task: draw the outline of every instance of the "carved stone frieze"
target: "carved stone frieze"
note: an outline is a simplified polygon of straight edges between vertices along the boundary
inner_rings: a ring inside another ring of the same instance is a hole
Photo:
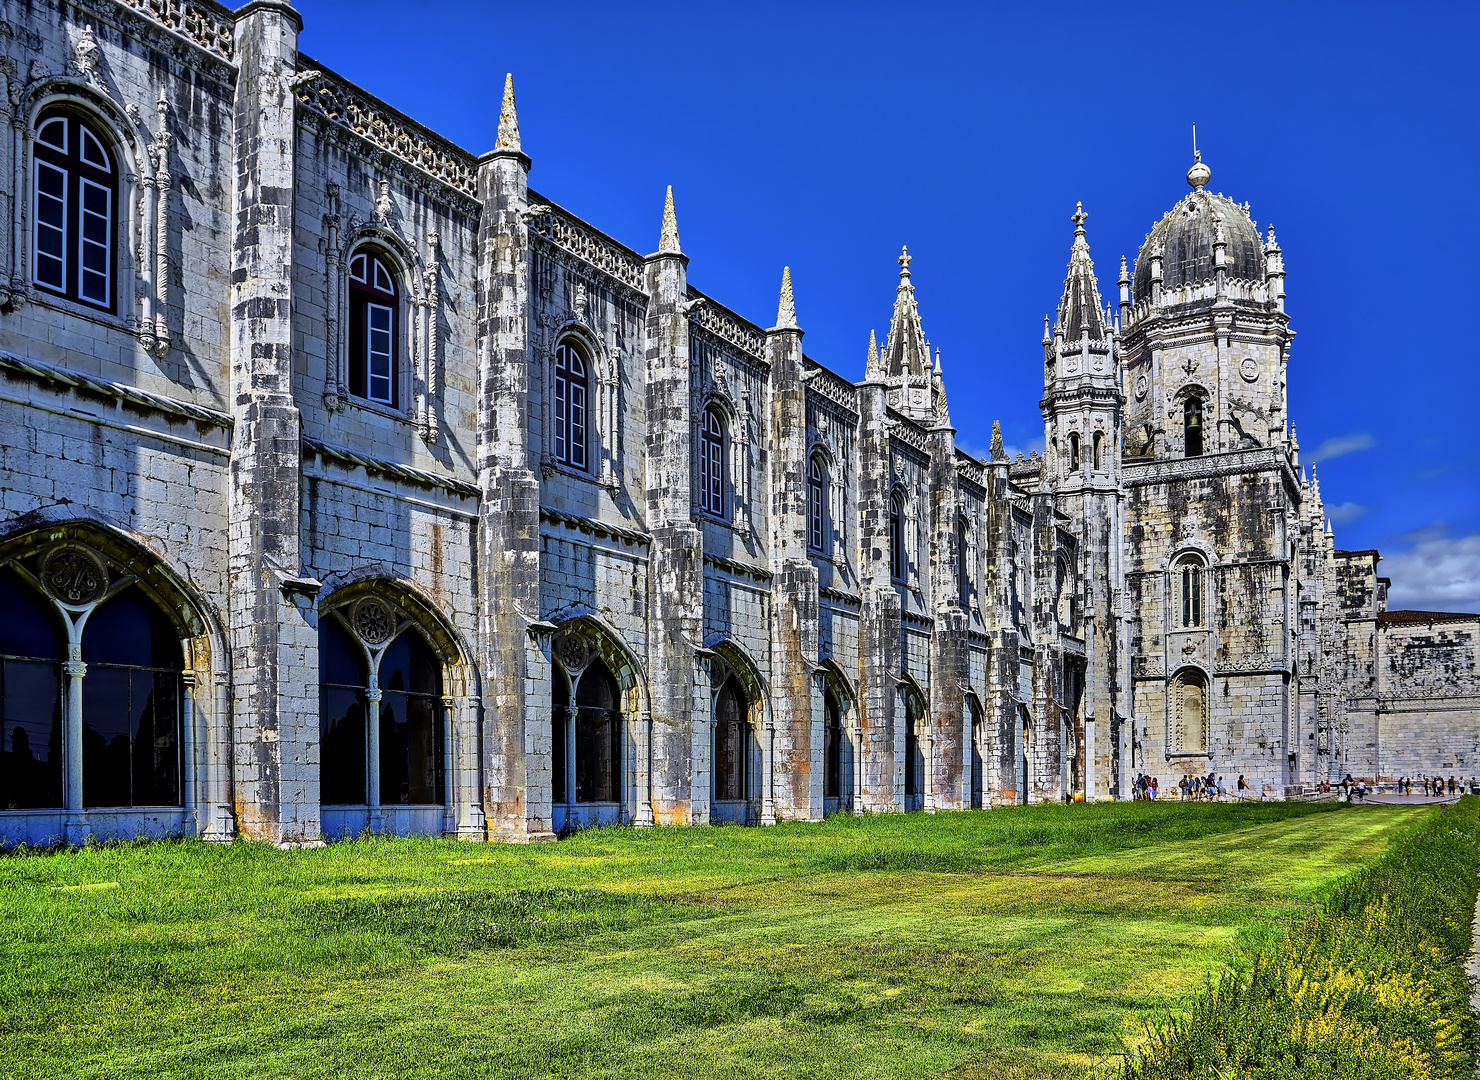
[[[632,289],[641,292],[645,284],[641,260],[612,241],[551,206],[531,207],[529,227],[531,233],[542,238],[555,247],[578,258]]]
[[[764,334],[760,329],[709,301],[692,310],[690,314],[691,323],[756,358],[764,358]],[[690,287],[689,294],[690,298],[709,300]]]

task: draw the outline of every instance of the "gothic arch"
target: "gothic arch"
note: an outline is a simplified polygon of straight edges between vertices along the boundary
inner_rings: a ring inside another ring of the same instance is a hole
[[[406,622],[419,629],[444,668],[444,693],[449,696],[473,697],[479,694],[477,667],[471,661],[472,653],[461,634],[436,606],[407,581],[385,574],[380,568],[370,568],[352,576],[319,601],[319,618],[337,617],[352,629],[352,609],[364,599],[373,597],[389,605],[398,623]],[[392,632],[391,639],[404,628],[398,625]]]
[[[719,664],[711,660],[711,688],[716,692],[725,679],[733,675],[744,691],[758,720],[764,717],[769,709],[769,694],[764,680],[754,662],[744,648],[731,639],[725,638],[717,641],[709,646]]]
[[[857,699],[856,691],[842,669],[832,657],[821,659],[817,666],[817,673],[825,688],[831,690],[838,699],[844,713],[850,712]]]
[[[126,171],[140,176],[152,174],[153,170],[147,167],[147,142],[124,108],[107,95],[86,82],[62,76],[56,76],[36,82],[27,88],[19,109],[25,120],[25,130],[34,132],[37,118],[44,109],[58,105],[66,105],[91,114],[96,121],[115,135],[115,145],[122,144],[128,163]]]
[[[622,713],[630,719],[644,715],[650,708],[645,672],[632,652],[603,620],[589,611],[577,610],[562,616],[552,616],[550,620],[560,627],[551,638],[551,657],[570,680],[572,694],[576,693],[580,675],[589,665],[592,659],[599,658],[617,681],[623,700]]]

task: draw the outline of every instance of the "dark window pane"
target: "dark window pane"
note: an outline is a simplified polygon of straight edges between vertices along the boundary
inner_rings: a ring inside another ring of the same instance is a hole
[[[89,664],[100,663],[178,670],[183,669],[183,657],[179,635],[165,614],[136,588],[128,588],[104,602],[87,618],[82,641],[82,659]]]
[[[746,765],[749,740],[748,735],[747,704],[732,678],[722,687],[717,704],[715,735],[715,799],[725,801],[740,800],[746,798]]]
[[[380,662],[378,685],[384,690],[401,690],[437,696],[441,696],[441,666],[435,655],[420,634],[414,630],[407,630],[388,646]]]
[[[905,792],[908,797],[922,794],[923,756],[918,739],[916,716],[912,707],[906,707],[906,726]]]
[[[829,694],[825,700],[824,752],[825,768],[824,797],[840,797],[841,781],[841,747],[842,737],[839,705],[834,697]]]
[[[551,713],[552,735],[552,799],[554,803],[566,803],[568,799],[567,783],[568,723],[569,687],[563,672],[557,670],[552,673],[552,706]]]
[[[60,660],[65,656],[65,635],[55,610],[48,601],[11,571],[0,571],[0,611],[5,614],[0,620],[0,656],[13,656]]]
[[[596,659],[583,673],[579,683],[577,695],[577,705],[608,711],[618,709],[617,687],[608,669],[602,661]]]
[[[441,805],[444,801],[442,782],[443,770],[442,728],[440,702],[433,698],[396,691],[386,691],[380,705],[380,759],[381,799],[383,805]]]
[[[366,800],[366,739],[364,707],[360,690],[346,687],[324,686],[321,690],[321,767],[320,772],[321,804],[364,804]]]
[[[133,728],[130,697],[130,673],[127,668],[92,666],[82,681],[83,729],[83,801],[86,806],[122,807],[132,805],[130,739]]]
[[[134,723],[132,735],[132,806],[180,806],[180,745],[181,687],[179,674],[171,672],[145,671],[137,670],[130,671],[131,717]]]
[[[62,777],[63,733],[60,666],[55,663],[0,659],[0,809],[59,808],[63,803]]]
[[[617,802],[617,774],[619,725],[616,713],[588,707],[579,709],[576,721],[576,796],[577,802]]]
[[[361,687],[368,684],[365,672],[365,660],[363,651],[358,644],[352,641],[334,616],[324,615],[320,621],[320,682],[325,683]]]

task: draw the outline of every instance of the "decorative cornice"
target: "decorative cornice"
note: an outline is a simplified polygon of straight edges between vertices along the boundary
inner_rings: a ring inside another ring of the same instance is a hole
[[[704,303],[692,309],[689,316],[691,328],[696,327],[718,338],[754,358],[763,361],[765,356],[765,336],[761,329],[718,303],[698,290],[690,286],[687,290],[689,300],[703,300]]]
[[[844,409],[856,420],[859,414],[856,386],[809,358],[804,358],[806,370],[808,374],[807,389],[818,396]]]
[[[651,536],[647,533],[573,514],[547,506],[540,505],[540,517],[542,521],[565,525],[582,532],[626,541],[630,543],[646,545],[651,544]]]
[[[930,454],[928,433],[907,417],[890,408],[888,416],[888,429],[890,438],[927,456]]]
[[[770,581],[774,577],[770,571],[762,567],[751,564],[740,562],[706,552],[703,557],[704,562],[717,568],[738,576],[747,576],[759,581]]]
[[[1176,480],[1213,477],[1261,471],[1280,471],[1288,474],[1287,479],[1294,481],[1284,449],[1276,447],[1258,447],[1249,449],[1179,459],[1148,459],[1124,458],[1122,464],[1124,485],[1128,487],[1142,486]]]
[[[476,200],[476,161],[473,155],[419,124],[300,53],[298,58],[299,74],[291,83],[298,100],[309,110],[470,199]]]
[[[825,587],[819,587],[819,597],[836,602],[857,606],[861,606],[861,596],[842,590]]]
[[[528,226],[531,234],[541,237],[553,246],[575,256],[622,284],[638,292],[643,292],[645,283],[642,260],[636,253],[580,221],[561,208],[544,202],[532,191],[529,197],[532,205],[528,213]]]
[[[234,48],[235,19],[230,9],[209,0],[116,0],[120,5],[137,12],[161,26],[231,64],[235,65]]]
[[[369,456],[347,448],[326,443],[306,436],[300,438],[304,456],[316,455],[322,459],[363,467],[366,472],[413,483],[430,488],[441,489],[465,498],[479,498],[481,493],[476,485],[451,477],[384,459]]]
[[[0,350],[0,371],[28,377],[34,380],[84,391],[150,411],[184,420],[230,429],[233,423],[230,414],[124,384],[110,381],[75,370],[25,358]]]

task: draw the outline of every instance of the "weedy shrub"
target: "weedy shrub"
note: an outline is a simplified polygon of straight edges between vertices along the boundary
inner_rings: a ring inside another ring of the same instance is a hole
[[[1127,1055],[1123,1080],[1169,1080],[1194,1077],[1224,1080],[1289,1080],[1324,1076],[1340,1080],[1440,1080],[1473,1076],[1476,1023],[1469,1009],[1470,986],[1464,968],[1470,945],[1480,863],[1480,799],[1468,797],[1452,808],[1436,810],[1399,839],[1381,859],[1340,886],[1321,910],[1257,954],[1247,972],[1226,974],[1216,986],[1194,997],[1186,1013],[1149,1026],[1147,1040]]]

